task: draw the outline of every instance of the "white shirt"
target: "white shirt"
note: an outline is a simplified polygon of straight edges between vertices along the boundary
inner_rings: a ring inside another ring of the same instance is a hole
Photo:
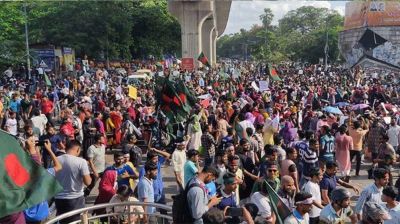
[[[387,132],[389,139],[389,143],[393,146],[397,146],[399,145],[398,141],[399,143],[400,127],[400,126],[396,125],[394,126],[390,126],[390,127]]]
[[[181,179],[183,182],[184,180],[184,165],[186,162],[186,154],[185,150],[179,150],[177,149],[173,152],[172,157],[172,162],[174,170],[174,172],[180,173]]]
[[[40,114],[42,115],[32,117],[31,119],[33,126],[33,128],[37,128],[40,132],[40,136],[43,135],[46,127],[46,125],[48,121],[45,115],[44,114]]]
[[[8,118],[10,119],[7,119],[5,126],[9,128],[8,129],[9,133],[15,136],[18,134],[17,125],[17,121],[14,117],[14,119]]]
[[[308,181],[303,187],[303,189],[304,191],[309,193],[313,196],[312,199],[320,203],[322,202],[320,188],[319,184],[315,183],[311,181]],[[312,218],[319,217],[320,215],[321,209],[313,205],[311,211],[309,212],[309,216]]]
[[[259,209],[258,213],[261,217],[265,219],[271,217],[272,213],[271,211],[270,202],[268,197],[263,195],[259,192],[255,192],[251,197],[251,203],[254,203],[257,207]]]

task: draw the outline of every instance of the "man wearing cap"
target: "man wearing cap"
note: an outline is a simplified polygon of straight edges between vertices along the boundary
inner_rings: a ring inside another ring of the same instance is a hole
[[[185,153],[186,141],[182,138],[178,138],[176,142],[176,148],[172,154],[172,161],[174,172],[178,186],[179,189],[184,189],[184,166],[186,162],[186,151]]]
[[[323,224],[340,223],[345,223],[345,221],[347,217],[351,219],[352,224],[358,223],[357,222],[357,218],[350,206],[350,199],[351,195],[349,191],[343,188],[339,188],[332,191],[332,202],[321,210],[320,216],[319,219],[319,223]]]
[[[229,173],[225,173],[223,176],[223,181],[224,185],[223,189],[220,188],[217,193],[217,197],[221,197],[221,202],[216,207],[222,210],[223,210],[227,207],[237,207],[236,197],[235,192],[237,188],[237,183],[235,174]]]
[[[311,210],[313,202],[312,195],[306,192],[302,192],[297,193],[295,197],[295,201],[296,209],[284,220],[284,224],[308,224],[309,222],[309,214],[308,214]]]

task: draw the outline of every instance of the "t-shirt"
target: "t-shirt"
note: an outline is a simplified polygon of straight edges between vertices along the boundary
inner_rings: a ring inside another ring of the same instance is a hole
[[[73,199],[78,198],[84,195],[83,189],[84,187],[83,176],[90,174],[88,166],[87,161],[81,158],[67,154],[65,154],[58,157],[58,159],[61,164],[63,168],[56,173],[56,178],[63,188],[63,191],[59,193],[54,197],[57,199]]]
[[[105,169],[105,147],[106,146],[102,145],[99,147],[94,146],[96,145],[91,145],[88,149],[87,153],[87,157],[90,159],[92,159],[97,173],[102,173]]]
[[[398,204],[393,208],[389,208],[386,206],[384,206],[388,212],[391,217],[391,219],[390,220],[386,220],[385,219],[384,224],[399,224],[400,222],[400,204]]]
[[[320,183],[320,189],[323,190],[328,190],[328,197],[330,197],[331,193],[335,188],[336,190],[337,182],[337,178],[334,174],[334,176],[330,176],[325,173],[323,176],[323,178]]]
[[[338,214],[334,209],[332,206],[332,204],[329,204],[322,209],[320,215],[320,221],[322,221],[322,223],[345,223],[347,217],[351,216],[353,213],[353,211],[350,206],[346,208],[344,208],[339,212],[339,216]]]
[[[198,171],[197,167],[196,167],[195,163],[189,160],[185,162],[184,169],[184,187],[186,187],[187,183],[195,176]]]
[[[140,202],[144,202],[145,198],[146,200],[146,202],[153,203],[154,203],[154,197],[153,180],[150,180],[146,177],[142,178],[141,178],[139,182],[137,187],[138,189],[138,198]],[[155,208],[150,206],[146,206],[146,211],[144,211],[148,214],[152,214],[155,213]]]
[[[20,108],[20,101],[16,100],[14,101],[13,99],[11,102],[10,100],[10,104],[9,106],[12,111],[18,113]]]
[[[8,118],[10,119],[7,119],[5,126],[8,127],[9,133],[12,135],[16,136],[18,134],[17,121],[14,117],[14,119]]]
[[[105,171],[110,170],[115,170],[117,171],[118,181],[117,180],[118,186],[120,186],[125,185],[130,186],[130,181],[129,183],[130,178],[120,178],[120,177],[123,173],[128,172],[128,174],[133,175],[134,173],[134,172],[130,166],[126,164],[125,164],[118,168],[114,166],[107,167]]]
[[[254,203],[257,207],[259,211],[258,210],[258,215],[262,216],[261,217],[266,219],[267,218],[271,217],[272,213],[271,211],[270,202],[268,196],[265,196],[263,195],[259,192],[255,192],[251,197],[251,203]]]
[[[313,196],[312,198],[313,200],[319,202],[320,204],[322,200],[321,197],[320,187],[318,184],[311,181],[308,181],[303,187],[303,189],[304,191],[309,193]],[[312,218],[318,217],[320,215],[321,209],[314,205],[313,204],[311,211],[309,212],[309,216]]]
[[[320,156],[324,156],[325,158],[329,158],[328,157],[333,159],[334,155],[334,146],[335,138],[332,136],[325,135],[321,137],[320,142],[322,150],[320,153]]]
[[[400,126],[396,125],[397,126],[390,126],[390,127],[387,132],[387,133],[389,137],[389,143],[393,146],[398,146],[399,144],[400,127]]]
[[[351,127],[350,126],[349,133],[350,137],[352,137],[353,141],[353,150],[357,151],[361,151],[363,148],[363,138],[368,132],[368,130],[364,130],[360,128],[358,129],[354,129]]]

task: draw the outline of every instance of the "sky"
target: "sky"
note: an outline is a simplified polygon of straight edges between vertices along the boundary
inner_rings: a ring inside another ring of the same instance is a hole
[[[233,0],[226,29],[225,28],[224,34],[230,34],[238,32],[243,28],[247,30],[251,28],[253,24],[257,24],[261,25],[261,21],[258,17],[263,14],[264,8],[270,8],[274,15],[273,25],[277,25],[279,19],[283,18],[285,14],[291,10],[294,10],[300,7],[305,6],[323,7],[331,9],[336,10],[342,15],[344,15],[345,9],[345,3],[349,1],[307,1],[289,0],[271,1],[237,0]]]

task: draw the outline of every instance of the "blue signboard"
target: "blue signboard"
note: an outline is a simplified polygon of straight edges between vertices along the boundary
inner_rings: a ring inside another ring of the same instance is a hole
[[[33,64],[38,67],[42,67],[43,68],[47,71],[54,70],[55,68],[55,54],[54,49],[31,49],[33,58],[34,58]],[[45,65],[47,66],[42,66]]]

